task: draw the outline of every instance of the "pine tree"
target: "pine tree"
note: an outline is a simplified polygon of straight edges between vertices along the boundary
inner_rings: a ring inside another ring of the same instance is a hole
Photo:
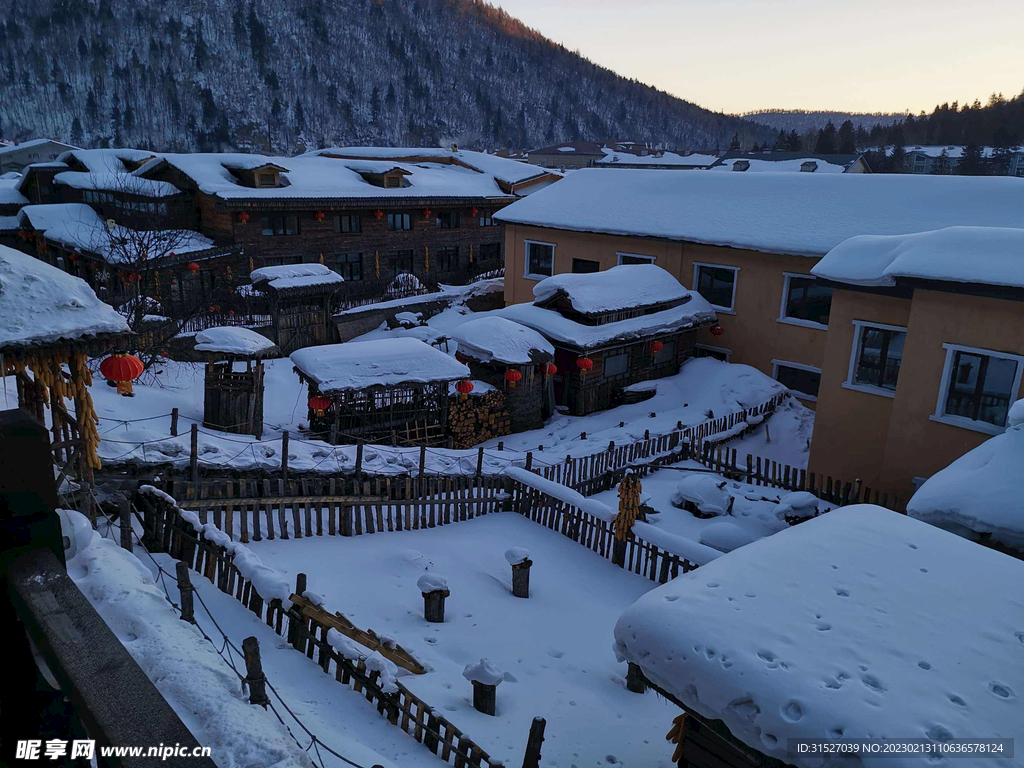
[[[789,151],[802,151],[803,147],[802,139],[794,128],[787,136],[786,145],[786,149]]]
[[[783,129],[780,129],[779,133],[776,139],[774,144],[773,149],[778,150],[782,150],[786,149],[787,145],[788,139],[787,135]]]
[[[855,153],[856,149],[855,133],[852,121],[848,119],[841,124],[838,133],[838,152],[842,154],[851,154]]]
[[[819,154],[834,154],[836,151],[836,130],[834,125],[830,119],[824,128],[819,131],[815,148],[815,152]]]
[[[730,150],[735,151],[739,150],[741,147],[740,141],[738,133],[734,133],[734,134],[730,143]]]
[[[937,175],[948,175],[951,171],[951,165],[949,155],[946,149],[944,147],[939,156],[934,161],[932,165],[931,173]]]
[[[972,176],[985,175],[985,167],[981,148],[977,143],[971,142],[964,149],[962,157],[956,167],[955,171],[957,175]]]

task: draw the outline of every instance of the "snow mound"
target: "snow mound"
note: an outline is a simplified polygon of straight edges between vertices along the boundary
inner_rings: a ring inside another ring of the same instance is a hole
[[[338,283],[345,282],[341,276],[324,265],[317,263],[284,265],[259,268],[250,273],[250,279],[254,285],[266,285],[277,290],[323,284]]]
[[[67,339],[76,339],[106,333],[123,333],[130,330],[123,316],[101,301],[85,281],[30,256],[5,246],[0,246],[0,346],[21,346]]]
[[[807,491],[798,491],[787,494],[781,498],[778,504],[774,507],[773,512],[778,519],[783,519],[787,516],[805,518],[814,517],[817,513],[818,505],[821,500]]]
[[[421,575],[417,580],[417,587],[423,594],[427,594],[438,591],[448,591],[448,583],[446,578],[442,575],[432,572],[428,572]]]
[[[695,505],[701,513],[713,515],[723,516],[728,514],[731,496],[725,489],[727,483],[716,476],[700,473],[693,473],[685,477],[678,483],[675,494],[672,499],[673,504],[680,506],[684,502],[689,502]]]
[[[751,543],[755,540],[751,534],[734,523],[727,521],[715,521],[702,528],[699,535],[700,543],[714,548],[723,552],[728,552]]]
[[[489,316],[468,321],[457,327],[450,337],[456,342],[461,353],[485,363],[493,361],[510,365],[521,365],[544,362],[553,358],[555,349],[540,333],[519,323],[497,316]]]
[[[1006,430],[1001,434],[992,437],[928,479],[914,495],[907,506],[907,515],[972,538],[988,537],[994,542],[1024,553],[1024,506],[1021,501],[1021,475],[1024,464],[1024,400],[1018,400],[1011,407]]]
[[[397,668],[395,664],[385,658],[378,651],[373,651],[365,660],[365,667],[368,672],[377,672],[381,675],[378,680],[378,684],[385,693],[395,693],[398,689],[396,682],[397,676]]]
[[[253,357],[261,356],[276,351],[276,345],[270,340],[258,333],[247,328],[228,326],[221,326],[207,329],[198,333],[195,338],[196,344],[194,348],[198,351]]]
[[[640,665],[646,677],[707,718],[721,719],[735,736],[753,748],[801,767],[821,766],[820,755],[796,759],[786,754],[787,738],[921,738],[936,742],[957,738],[1003,737],[1020,733],[1020,693],[1024,688],[1024,667],[1020,664],[1024,603],[1013,591],[994,587],[1024,580],[1024,563],[913,519],[872,505],[856,505],[834,511],[741,548],[647,593],[623,613],[614,629],[616,656]],[[991,757],[971,757],[971,766],[997,766],[1006,761]]]
[[[517,547],[512,547],[505,551],[504,556],[507,562],[511,565],[518,565],[529,559],[530,553],[528,549]]]
[[[481,658],[479,662],[468,664],[463,671],[463,677],[472,682],[476,682],[485,685],[491,685],[496,686],[501,683],[504,678],[504,672],[497,665],[485,658]]]
[[[567,298],[574,310],[583,314],[594,314],[685,299],[690,293],[673,275],[662,268],[651,264],[619,265],[603,271],[582,274],[572,273],[554,275],[538,282],[533,289],[536,303],[542,303],[550,300],[561,294]]]

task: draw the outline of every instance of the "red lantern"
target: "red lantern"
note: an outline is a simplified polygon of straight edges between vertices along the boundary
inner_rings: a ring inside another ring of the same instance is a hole
[[[215,312],[215,308],[214,306],[210,306],[209,308],[208,306],[208,312],[212,314],[213,313]]]
[[[432,210],[428,208],[427,208],[423,210],[424,218],[430,218],[432,214]]]
[[[714,336],[719,337],[725,332],[722,326],[716,324],[710,328],[710,333]]]
[[[504,375],[505,380],[509,383],[509,387],[515,389],[516,383],[522,379],[522,373],[515,369],[508,369]]]
[[[194,274],[199,271],[200,267],[198,263],[194,262],[191,262],[187,264],[187,269]]]
[[[68,258],[71,263],[75,263],[79,260],[77,254],[73,253],[69,253]]]
[[[315,218],[317,222],[322,222],[325,218],[325,213],[322,211],[318,211],[314,214],[314,218]]]
[[[244,225],[249,221],[250,217],[249,213],[244,212],[240,212],[237,217],[240,223]]]
[[[132,381],[142,374],[145,365],[135,356],[119,353],[104,360],[100,366],[100,372],[108,380],[116,383],[118,393],[124,396],[133,396],[132,387]]]
[[[581,357],[576,359],[576,365],[580,370],[583,375],[588,371],[592,369],[594,364],[593,360],[588,357]]]
[[[662,351],[664,347],[664,343],[659,340],[655,340],[650,343],[650,348],[653,353],[656,354]]]
[[[229,315],[227,316],[233,317],[235,313],[234,312],[233,310],[229,310],[227,314]]]
[[[469,358],[468,358],[460,352],[457,351],[455,354],[455,359],[459,362],[465,364],[469,364]]]
[[[474,389],[474,385],[472,381],[468,380],[461,380],[456,385],[456,389],[459,394],[459,400],[465,400],[469,393],[471,393]]]
[[[478,213],[478,209],[475,207],[473,207],[470,212],[472,217],[476,217]]]
[[[554,376],[558,370],[557,366],[553,363],[549,363],[544,366],[544,372],[546,376]]]
[[[379,219],[383,218],[384,214],[381,210],[377,209],[373,214],[375,218],[379,220]]]
[[[316,416],[321,417],[323,416],[327,408],[329,408],[331,404],[331,400],[323,395],[316,395],[309,398],[309,406],[314,412]]]

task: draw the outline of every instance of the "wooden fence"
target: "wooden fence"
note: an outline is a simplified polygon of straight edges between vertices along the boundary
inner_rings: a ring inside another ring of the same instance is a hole
[[[222,592],[233,597],[296,649],[318,664],[326,674],[333,674],[337,681],[364,695],[388,721],[409,734],[433,753],[458,768],[500,768],[504,763],[494,759],[463,732],[397,680],[393,691],[385,691],[378,671],[367,670],[364,659],[349,660],[327,641],[329,629],[338,628],[336,623],[325,621],[300,597],[286,610],[280,598],[265,600],[234,563],[234,553],[207,538],[186,521],[173,501],[160,494],[141,492],[135,497],[143,514],[144,530],[143,543],[150,552],[163,552],[186,563],[189,568],[206,577]]]

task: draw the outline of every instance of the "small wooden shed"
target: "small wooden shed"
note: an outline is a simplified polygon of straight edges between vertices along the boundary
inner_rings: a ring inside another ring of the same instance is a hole
[[[368,441],[414,445],[441,445],[447,442],[449,387],[452,382],[469,377],[469,368],[448,355],[421,341],[410,338],[391,338],[324,346],[299,350],[290,356],[298,376],[308,385],[310,430],[334,444]]]
[[[305,347],[337,342],[337,331],[332,318],[336,297],[344,283],[344,278],[321,263],[311,263],[265,267],[255,270],[249,275],[254,288],[268,298],[273,331],[273,339],[284,355]]]
[[[263,426],[264,376],[263,358],[280,357],[280,351],[273,342],[256,332],[246,328],[226,326],[210,328],[197,334],[195,350],[206,361],[204,397],[204,427],[239,434],[252,434],[258,439],[262,437]]]

